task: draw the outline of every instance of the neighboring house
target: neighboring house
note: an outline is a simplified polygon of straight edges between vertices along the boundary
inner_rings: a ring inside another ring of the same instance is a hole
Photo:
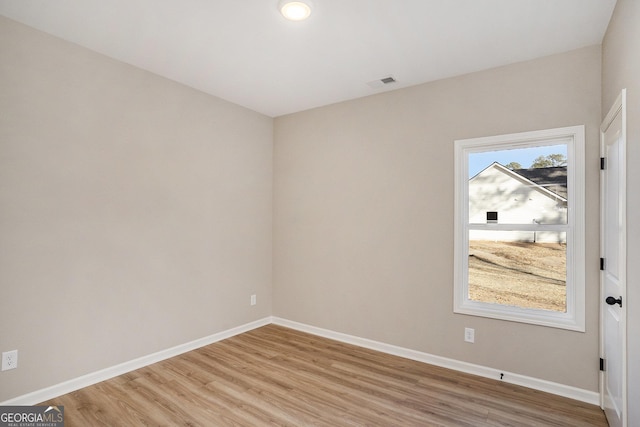
[[[511,170],[495,162],[469,180],[469,223],[527,224],[567,224],[567,167],[554,167]],[[529,242],[567,242],[563,233],[549,232],[476,230],[471,232],[470,240],[520,241]]]

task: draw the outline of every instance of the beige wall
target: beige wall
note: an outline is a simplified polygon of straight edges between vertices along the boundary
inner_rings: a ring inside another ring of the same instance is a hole
[[[271,312],[272,155],[273,119],[258,114],[25,27],[0,16],[0,260],[0,350],[19,349],[19,368],[0,373],[0,402],[4,400],[268,316]],[[258,305],[250,308],[249,301],[252,293],[258,294]]]
[[[277,118],[275,122],[274,175],[274,316],[438,355],[517,373],[593,391],[598,390],[598,129],[600,121],[601,46],[594,46],[558,55],[431,83]],[[453,140],[582,124],[586,125],[587,147],[587,306],[586,333],[453,314]],[[476,344],[463,343],[464,326],[475,328]]]
[[[640,425],[640,386],[640,263],[640,225],[637,220],[640,209],[640,168],[640,93],[640,3],[636,0],[618,0],[613,15],[603,42],[602,114],[604,118],[622,89],[627,88],[627,183],[629,190],[627,196],[627,242],[628,246],[627,293],[628,378],[629,426]]]

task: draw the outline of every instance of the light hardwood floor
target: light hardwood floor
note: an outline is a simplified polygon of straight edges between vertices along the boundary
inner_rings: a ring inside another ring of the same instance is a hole
[[[337,342],[274,325],[269,325],[42,403],[49,405],[65,405],[65,426],[420,426],[607,426],[606,421],[599,407],[494,380],[473,376]]]

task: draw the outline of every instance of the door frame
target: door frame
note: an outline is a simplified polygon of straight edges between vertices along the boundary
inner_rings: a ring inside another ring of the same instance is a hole
[[[627,174],[626,155],[626,144],[627,140],[626,129],[626,88],[622,90],[600,126],[600,152],[601,158],[605,157],[604,135],[616,117],[621,114],[622,150],[622,160],[619,166],[621,171],[619,182],[619,211],[621,215],[620,257],[622,264],[620,270],[621,281],[625,283],[622,293],[623,303],[627,301],[626,283],[627,279],[627,229],[626,194],[627,190],[626,179]],[[622,415],[623,427],[627,427],[628,407],[627,384],[627,312],[626,307],[622,314],[621,320],[622,326],[622,367]],[[605,358],[604,325],[604,303],[606,296],[604,286],[604,271],[600,271],[600,296],[599,305],[600,319],[599,323],[600,331],[600,357]],[[603,235],[605,231],[604,221],[605,217],[604,212],[605,207],[603,202],[605,189],[602,183],[602,174],[600,180],[600,254],[604,256],[604,240]],[[605,405],[605,372],[601,369],[600,376],[600,406],[604,411]]]

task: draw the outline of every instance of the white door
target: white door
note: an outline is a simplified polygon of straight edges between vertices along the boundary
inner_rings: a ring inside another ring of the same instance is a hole
[[[611,427],[626,427],[626,304],[626,148],[626,122],[626,94],[624,89],[601,126],[601,155],[604,159],[601,174],[601,255],[604,259],[601,277],[601,356],[604,360],[604,369],[601,375],[601,387],[602,405]]]

